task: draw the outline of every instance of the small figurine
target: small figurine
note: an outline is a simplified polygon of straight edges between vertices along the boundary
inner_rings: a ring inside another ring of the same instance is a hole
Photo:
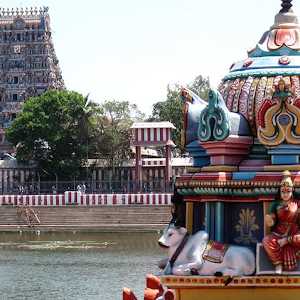
[[[300,257],[300,231],[298,223],[297,224],[299,213],[299,205],[300,203],[293,198],[293,184],[289,171],[284,171],[280,189],[280,199],[275,200],[271,207],[270,213],[265,216],[266,225],[271,228],[271,233],[263,239],[263,246],[269,258],[275,267],[275,274],[281,274],[283,270],[290,271],[297,269],[297,261]]]

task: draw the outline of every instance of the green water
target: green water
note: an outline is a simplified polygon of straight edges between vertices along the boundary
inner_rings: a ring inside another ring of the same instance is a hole
[[[131,287],[141,300],[145,285],[145,274],[150,273],[158,274],[159,270],[156,265],[159,260],[165,256],[165,252],[158,247],[157,242],[160,233],[41,233],[40,235],[28,233],[19,234],[11,233],[0,233],[0,299],[80,299],[121,300],[122,287]]]

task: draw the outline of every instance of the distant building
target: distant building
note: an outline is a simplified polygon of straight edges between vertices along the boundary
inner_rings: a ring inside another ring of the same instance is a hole
[[[8,128],[13,120],[20,111],[24,101],[30,97],[39,95],[49,89],[64,89],[64,84],[52,41],[51,35],[50,20],[47,7],[43,8],[9,9],[0,8],[0,108],[0,152],[11,151],[11,146],[5,140],[5,128]]]

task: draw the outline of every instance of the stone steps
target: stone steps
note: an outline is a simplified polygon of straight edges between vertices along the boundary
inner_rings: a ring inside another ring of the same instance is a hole
[[[45,230],[90,230],[119,230],[123,231],[130,230],[161,230],[169,222],[171,215],[169,206],[153,206],[136,205],[132,206],[112,206],[82,207],[78,206],[56,207],[32,207],[38,214],[41,224],[35,224],[36,229]],[[0,209],[1,218],[0,219],[0,231],[23,230],[31,230],[24,221],[18,217],[16,208],[11,206],[2,206]]]
[[[100,225],[87,224],[81,226],[53,224],[52,226],[48,225],[42,225],[36,226],[31,228],[25,225],[0,225],[0,232],[23,231],[35,231],[39,230],[44,232],[55,231],[61,232],[62,231],[70,231],[93,232],[126,232],[139,231],[146,232],[161,231],[165,228],[166,224],[124,224],[110,225],[106,224]]]

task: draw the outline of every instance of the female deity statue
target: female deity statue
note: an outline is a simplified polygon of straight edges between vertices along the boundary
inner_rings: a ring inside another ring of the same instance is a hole
[[[297,269],[297,261],[300,257],[300,229],[298,223],[299,211],[300,202],[293,199],[293,183],[289,172],[285,170],[280,189],[280,199],[275,200],[271,205],[270,214],[265,215],[265,221],[267,226],[271,227],[271,233],[263,238],[263,246],[269,258],[275,267],[275,274],[281,274],[282,270],[291,271]]]

